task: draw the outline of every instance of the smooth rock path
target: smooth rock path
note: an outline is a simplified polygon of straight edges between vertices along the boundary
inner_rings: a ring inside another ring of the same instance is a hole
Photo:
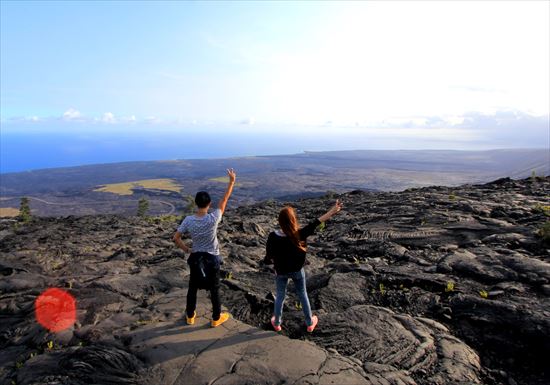
[[[209,302],[205,295],[199,295],[196,323],[188,326],[183,318],[173,322],[161,322],[143,327],[138,330],[125,334],[123,338],[131,339],[128,348],[143,360],[148,369],[142,380],[146,383],[177,385],[196,384],[274,384],[278,383],[299,384],[372,384],[359,364],[338,354],[329,352],[310,342],[289,339],[274,332],[262,330],[232,319],[214,329],[210,325],[210,306],[204,304]],[[185,290],[181,290],[181,295],[172,298],[184,298]]]

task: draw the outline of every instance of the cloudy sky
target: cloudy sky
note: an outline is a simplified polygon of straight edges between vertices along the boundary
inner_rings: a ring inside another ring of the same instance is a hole
[[[234,124],[242,130],[283,130],[287,127],[330,133],[337,126],[355,134],[365,132],[374,135],[398,135],[406,129],[409,135],[427,135],[476,137],[475,129],[487,129],[513,139],[515,135],[531,135],[535,142],[547,141],[550,98],[550,1],[330,2],[190,2],[47,2],[1,1],[1,117],[3,130],[78,129],[85,127],[117,127],[163,125],[170,127],[204,125],[214,130],[221,124]]]

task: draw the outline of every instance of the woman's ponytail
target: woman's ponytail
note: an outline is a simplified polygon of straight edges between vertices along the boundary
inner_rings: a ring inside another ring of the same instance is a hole
[[[289,238],[294,245],[301,250],[305,252],[306,250],[306,245],[305,241],[301,240],[299,234],[299,225],[296,217],[295,210],[289,206],[285,206],[280,212],[278,220],[280,226],[283,231]]]

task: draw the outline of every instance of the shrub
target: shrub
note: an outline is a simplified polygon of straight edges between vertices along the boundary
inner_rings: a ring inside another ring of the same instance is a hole
[[[538,204],[534,207],[534,212],[537,213],[543,214],[547,216],[550,216],[550,205],[546,205]]]
[[[189,215],[193,214],[196,209],[196,204],[193,197],[190,195],[188,195],[184,197],[184,201],[186,202],[186,207],[184,211],[185,214]]]
[[[182,218],[180,216],[171,214],[173,215],[162,215],[158,217],[159,221],[162,223],[177,223],[181,222]]]
[[[145,217],[149,208],[149,203],[147,199],[145,198],[141,198],[138,203],[137,216],[141,217]]]
[[[327,190],[329,191],[326,191],[325,197],[330,199],[334,199],[338,197],[339,196],[337,192],[331,190]]]
[[[31,213],[29,201],[29,198],[25,197],[22,197],[20,202],[19,219],[24,222],[27,222],[31,220]]]
[[[550,221],[547,221],[538,231],[538,236],[545,242],[550,244]]]

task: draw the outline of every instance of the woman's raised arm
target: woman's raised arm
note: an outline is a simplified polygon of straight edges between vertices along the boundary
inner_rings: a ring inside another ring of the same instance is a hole
[[[318,218],[320,222],[325,222],[340,211],[342,208],[342,203],[338,200],[337,199],[335,205],[330,208],[325,214]]]

